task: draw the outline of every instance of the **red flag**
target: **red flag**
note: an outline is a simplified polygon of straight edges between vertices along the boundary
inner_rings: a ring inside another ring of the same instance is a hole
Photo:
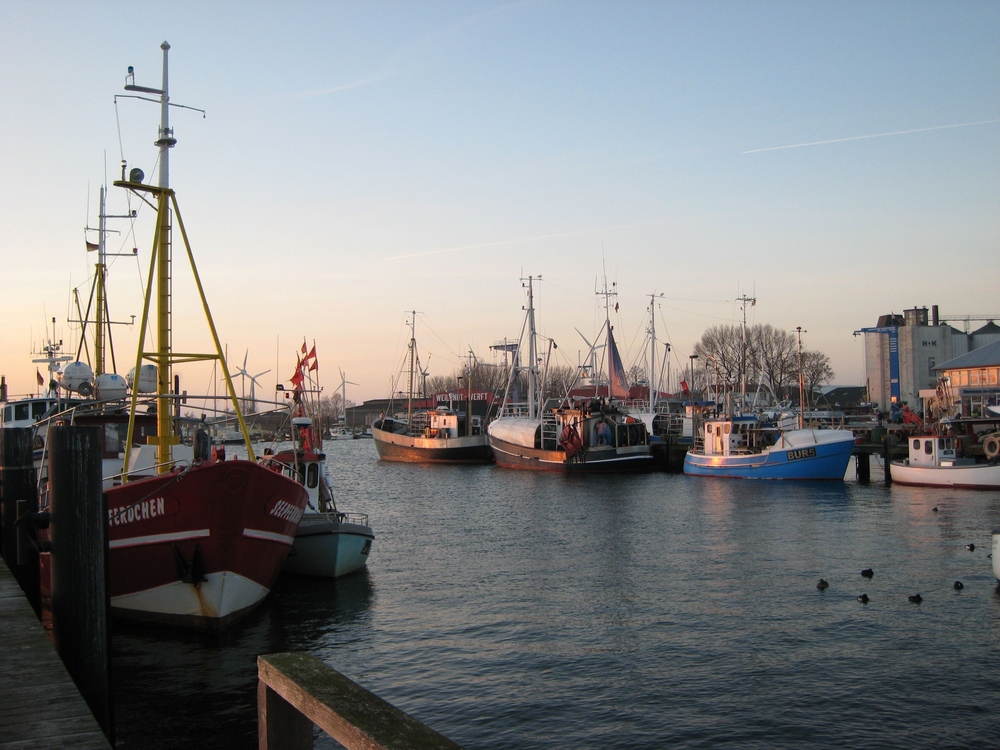
[[[680,383],[681,389],[682,389],[682,393],[686,394],[689,393],[689,388],[688,384],[685,379],[684,381],[683,378]]]
[[[304,340],[301,349],[302,354],[305,355],[307,352],[307,345],[305,339]]]
[[[295,372],[290,381],[294,385],[297,391],[299,390],[304,380],[304,377],[302,371],[302,362],[298,360]]]
[[[615,310],[616,314],[619,310],[619,305],[616,301]]]
[[[45,381],[39,370],[36,367],[36,372],[37,382],[39,386],[43,386],[45,383]]]
[[[313,362],[311,364],[308,368],[310,372],[318,370],[318,360],[314,358]]]
[[[91,251],[96,251],[99,249],[99,245],[95,243],[92,243],[88,241],[86,241],[86,247],[88,252]]]

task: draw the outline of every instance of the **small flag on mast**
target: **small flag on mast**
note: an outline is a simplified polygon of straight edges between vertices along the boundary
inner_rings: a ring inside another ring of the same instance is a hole
[[[45,381],[39,370],[36,367],[36,374],[37,382],[39,386],[43,386],[45,383]]]

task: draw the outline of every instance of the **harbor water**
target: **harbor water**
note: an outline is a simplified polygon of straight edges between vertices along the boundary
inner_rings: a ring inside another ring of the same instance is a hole
[[[570,477],[481,466],[427,466],[379,463],[371,440],[329,442],[328,465],[341,510],[369,513],[376,537],[367,571],[333,581],[284,577],[262,608],[217,637],[115,626],[113,659],[118,745],[131,748],[219,747],[256,748],[256,655],[280,651],[307,651],[465,748],[871,748],[987,747],[1000,745],[1000,598],[989,558],[992,528],[1000,528],[1000,493],[885,487],[877,470],[868,486],[853,481],[824,483],[717,480],[668,475]],[[316,747],[335,747],[326,737]]]

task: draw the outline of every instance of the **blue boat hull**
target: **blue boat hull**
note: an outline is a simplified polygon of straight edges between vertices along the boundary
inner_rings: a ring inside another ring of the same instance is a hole
[[[806,449],[773,449],[757,454],[723,456],[713,455],[708,456],[687,452],[684,462],[684,474],[696,476],[753,479],[785,479],[800,480],[807,479],[840,480],[844,478],[853,449],[853,442],[840,442],[814,445]]]

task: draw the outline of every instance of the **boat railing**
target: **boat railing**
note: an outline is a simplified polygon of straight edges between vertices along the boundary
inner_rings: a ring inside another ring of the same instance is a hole
[[[530,416],[528,405],[523,403],[521,404],[509,404],[500,411],[497,418],[514,417],[526,417]]]
[[[138,469],[130,471],[123,471],[118,473],[103,477],[105,484],[117,485],[122,483],[123,476],[127,475],[132,478],[139,478],[152,476],[154,471],[164,467],[169,467],[169,470],[180,469],[187,469],[191,467],[191,463],[185,459],[173,459],[172,461],[156,463],[149,465],[145,465]]]
[[[363,513],[349,512],[342,512],[338,511],[338,514],[341,518],[342,522],[352,524],[364,526],[370,526],[368,515]]]

